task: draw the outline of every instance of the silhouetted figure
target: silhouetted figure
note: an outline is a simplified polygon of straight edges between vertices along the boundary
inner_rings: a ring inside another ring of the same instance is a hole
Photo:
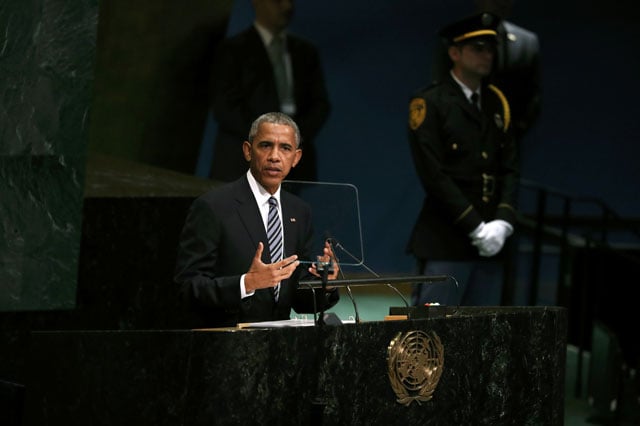
[[[213,67],[212,88],[212,108],[218,131],[214,146],[211,178],[223,181],[233,181],[246,172],[247,165],[241,154],[241,142],[247,138],[246,131],[256,116],[271,111],[281,111],[293,117],[299,126],[302,136],[303,159],[291,172],[287,179],[317,181],[316,149],[314,145],[315,138],[329,116],[330,106],[319,55],[314,45],[308,41],[286,31],[294,12],[294,0],[251,0],[256,14],[254,24],[239,34],[223,41],[217,49]]]

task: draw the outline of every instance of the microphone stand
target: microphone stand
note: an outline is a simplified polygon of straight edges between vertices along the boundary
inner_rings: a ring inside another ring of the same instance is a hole
[[[356,303],[352,293],[352,291],[349,285],[344,286],[346,287],[347,293],[351,301],[354,308],[355,318],[355,323],[358,324],[360,323],[360,318]]]
[[[315,395],[311,402],[311,411],[310,426],[321,426],[323,422],[325,408],[327,404],[327,400],[320,388],[320,382],[318,377],[315,377],[316,382],[314,386],[316,388]],[[326,322],[324,317],[325,309],[324,302],[320,311],[315,321],[315,327],[318,341],[315,364],[317,365],[318,371],[320,371],[320,352],[323,346]],[[323,297],[326,296],[329,270],[331,266],[331,258],[328,262],[323,262],[317,261],[316,266],[317,270],[321,273],[321,290]],[[314,294],[314,312],[318,312],[315,300],[315,292]]]
[[[356,317],[356,323],[359,323],[360,319],[355,300],[351,291],[351,286],[379,284],[383,284],[392,289],[402,300],[404,304],[406,315],[410,318],[415,315],[418,318],[422,317],[421,307],[411,307],[409,303],[402,293],[397,288],[391,284],[392,282],[405,283],[409,282],[416,283],[430,283],[434,282],[452,280],[455,286],[456,292],[459,296],[459,286],[455,277],[448,275],[417,276],[403,277],[383,277],[370,268],[348,250],[338,241],[333,238],[327,238],[335,257],[337,263],[338,261],[334,247],[341,249],[344,252],[353,260],[357,262],[362,266],[376,278],[344,280],[344,274],[340,271],[342,279],[332,280],[331,285],[336,287],[345,286],[353,305]],[[312,288],[318,288],[318,285],[310,281],[301,281],[300,285],[306,285]],[[451,309],[447,307],[435,309],[438,311],[447,311]],[[456,313],[459,304],[452,310]],[[323,282],[323,290],[326,286],[326,282]],[[323,324],[325,323],[323,318]]]
[[[444,281],[452,279],[456,287],[456,292],[460,293],[457,281],[454,277],[447,275],[387,277],[383,277],[371,269],[349,251],[337,241],[332,238],[327,239],[331,247],[337,265],[339,260],[335,254],[334,247],[339,248],[355,261],[359,262],[368,272],[375,276],[375,278],[355,279],[344,279],[344,275],[340,269],[339,271],[342,278],[331,281],[331,285],[335,287],[345,287],[352,303],[354,307],[356,324],[360,322],[360,318],[356,303],[351,290],[351,286],[383,284],[392,289],[402,300],[407,313],[413,309],[405,297],[391,282],[402,283],[420,283]],[[319,286],[317,281],[300,281],[299,285],[307,287],[311,289],[321,289],[323,294],[327,293],[328,277],[332,263],[331,259],[327,262],[323,262],[319,261],[316,263],[317,271],[320,272],[321,283]],[[328,321],[325,318],[325,309],[324,304],[319,314],[315,300],[315,292],[314,295],[314,313],[315,325],[326,326]]]
[[[324,265],[323,263],[321,271],[321,283],[322,281],[321,293],[323,296],[326,295],[326,289],[328,281],[329,264]],[[326,325],[324,318],[324,314],[325,310],[324,303],[323,304],[317,320],[315,324],[322,326]],[[321,266],[319,261],[317,266]],[[315,296],[314,299],[315,301]]]
[[[407,300],[398,289],[389,283],[386,283],[386,285],[399,295],[403,301],[407,309],[409,308],[409,304]],[[335,246],[343,251],[353,260],[360,262],[360,259],[359,259],[340,244],[340,242],[336,242]],[[361,261],[361,264],[365,269],[376,277],[380,278],[380,275],[378,274]],[[351,292],[349,286],[347,286],[348,291],[349,295]]]
[[[354,308],[355,319],[355,323],[358,324],[360,323],[360,318],[358,309],[350,286],[346,284],[345,288]],[[335,259],[337,265],[339,266],[339,260],[335,251],[333,242],[333,238],[326,238],[330,246]],[[341,268],[339,270],[342,279],[345,278]]]

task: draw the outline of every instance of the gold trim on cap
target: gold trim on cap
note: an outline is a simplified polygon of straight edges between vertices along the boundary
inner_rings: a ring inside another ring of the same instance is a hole
[[[484,30],[478,30],[463,34],[454,38],[452,42],[456,43],[460,41],[465,40],[469,38],[483,36],[487,35],[492,36],[497,36],[497,32],[494,30],[486,29]]]

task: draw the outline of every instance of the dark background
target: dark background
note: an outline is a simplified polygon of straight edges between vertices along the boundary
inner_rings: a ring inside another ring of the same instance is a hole
[[[179,228],[191,199],[215,183],[193,177],[205,173],[212,127],[207,125],[207,81],[211,57],[218,39],[251,23],[250,0],[224,1],[121,0],[69,2],[65,0],[0,0],[0,179],[0,380],[10,380],[11,408],[18,407],[28,365],[30,330],[179,328],[172,271]],[[298,12],[291,29],[317,43],[321,53],[334,111],[318,139],[320,180],[356,185],[359,192],[365,263],[379,273],[412,273],[413,261],[403,251],[423,196],[409,154],[406,133],[409,96],[428,82],[436,29],[471,11],[472,0],[364,0],[317,2],[298,0]],[[557,2],[516,2],[511,20],[539,34],[543,56],[543,106],[540,121],[523,143],[522,177],[577,195],[600,198],[620,214],[636,223],[640,217],[638,154],[638,127],[640,16],[634,1],[598,2],[594,0]],[[570,315],[587,309],[581,289],[596,287],[592,299],[602,300],[618,321],[633,310],[618,306],[638,267],[625,274],[619,258],[606,255],[583,261],[584,274],[574,274],[571,291],[578,290],[578,304],[569,307]],[[547,288],[536,303],[556,304],[555,287]],[[554,269],[557,259],[545,259],[542,269]],[[596,274],[587,267],[597,263]]]

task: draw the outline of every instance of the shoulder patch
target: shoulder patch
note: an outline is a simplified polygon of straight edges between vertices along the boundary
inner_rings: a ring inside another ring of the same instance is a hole
[[[497,95],[500,100],[502,104],[503,110],[503,115],[504,119],[502,125],[504,133],[508,130],[510,123],[511,118],[510,115],[510,107],[505,95],[504,95],[502,91],[492,84],[491,83],[488,87]]]
[[[422,98],[413,98],[410,103],[409,108],[409,126],[412,130],[416,130],[424,121],[426,117],[427,108],[425,100]]]

